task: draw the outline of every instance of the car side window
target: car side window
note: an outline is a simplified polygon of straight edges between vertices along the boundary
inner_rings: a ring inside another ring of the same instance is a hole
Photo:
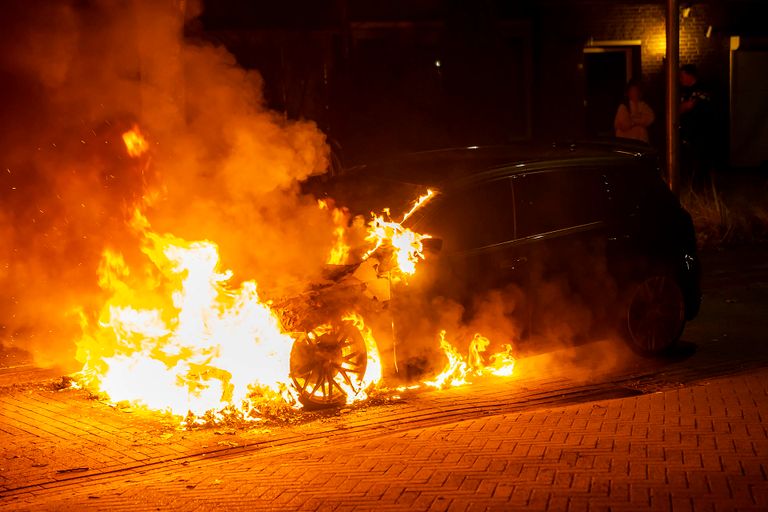
[[[517,237],[520,238],[603,220],[605,213],[605,183],[600,172],[596,170],[576,169],[549,171],[515,176],[513,183],[517,221]]]
[[[448,252],[460,252],[489,246],[514,239],[514,210],[512,202],[512,192],[509,178],[503,178],[464,188],[451,192],[437,202],[431,212],[424,217],[415,228],[420,231],[442,239],[444,250]]]

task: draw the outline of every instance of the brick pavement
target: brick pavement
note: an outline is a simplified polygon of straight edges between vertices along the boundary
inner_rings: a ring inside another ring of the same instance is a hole
[[[554,355],[542,366],[521,364],[521,374],[546,376],[502,381],[436,393],[425,393],[382,405],[369,404],[330,415],[306,415],[297,423],[239,429],[209,429],[185,433],[160,417],[116,409],[74,390],[56,391],[38,382],[51,375],[20,361],[0,370],[0,510],[130,510],[377,509],[545,509],[550,510],[641,509],[762,510],[766,507],[766,438],[761,410],[765,410],[768,354],[764,349],[764,313],[768,298],[768,271],[763,254],[748,253],[751,263],[711,265],[726,270],[711,273],[701,316],[687,328],[684,337],[692,351],[658,364],[622,358],[611,376],[615,350],[597,350],[592,345]]]
[[[321,441],[253,451],[231,451],[212,458],[187,459],[141,470],[124,471],[38,487],[4,495],[0,505],[7,510],[517,510],[768,510],[768,424],[763,411],[768,410],[768,368],[758,371],[651,394],[508,414],[490,414],[440,425],[403,430],[359,440]]]
[[[420,426],[439,424],[488,413],[509,412],[554,403],[568,403],[638,393],[633,389],[603,384],[579,384],[571,380],[549,379],[496,379],[486,384],[476,383],[471,390],[461,389],[413,394],[375,404],[367,403],[343,410],[301,415],[288,422],[208,428],[190,431],[180,430],[175,419],[136,410],[116,408],[92,398],[85,392],[71,389],[55,390],[45,384],[19,390],[14,388],[0,392],[0,492],[17,490],[37,485],[174,461],[202,455],[209,456],[239,448],[254,450],[290,445],[335,442]]]

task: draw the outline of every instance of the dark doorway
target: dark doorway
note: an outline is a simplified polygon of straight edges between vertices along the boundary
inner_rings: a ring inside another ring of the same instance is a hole
[[[639,46],[611,46],[607,47],[593,47],[585,48],[584,55],[584,66],[586,85],[585,92],[586,121],[587,135],[595,137],[609,137],[614,135],[614,117],[619,104],[623,101],[625,87],[627,82],[635,73],[639,73]]]

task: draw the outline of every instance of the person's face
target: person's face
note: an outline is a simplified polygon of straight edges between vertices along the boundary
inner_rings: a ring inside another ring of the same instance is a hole
[[[630,101],[636,102],[640,101],[642,97],[642,93],[640,88],[637,86],[632,86],[628,89],[627,94]]]
[[[693,85],[696,82],[695,77],[681,70],[680,75],[680,81],[681,85],[688,87]]]

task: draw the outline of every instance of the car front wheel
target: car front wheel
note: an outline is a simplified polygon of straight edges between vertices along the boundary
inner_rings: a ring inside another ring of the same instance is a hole
[[[362,386],[367,364],[367,353],[365,343],[359,330],[350,321],[339,321],[320,326],[308,332],[300,339],[295,341],[291,351],[290,362],[291,376],[295,387],[299,393],[299,401],[306,407],[311,409],[344,405],[349,395],[357,394]]]

